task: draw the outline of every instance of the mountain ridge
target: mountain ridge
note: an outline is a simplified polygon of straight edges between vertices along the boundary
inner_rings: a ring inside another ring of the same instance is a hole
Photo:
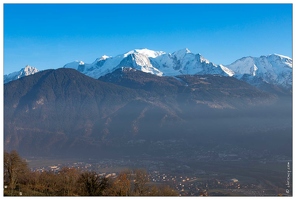
[[[147,49],[135,49],[113,57],[104,55],[93,62],[89,64],[82,61],[75,61],[65,64],[62,68],[71,68],[77,70],[82,73],[93,78],[97,79],[122,67],[131,67],[141,71],[159,76],[176,76],[185,74],[189,75],[200,74],[198,75],[209,74],[213,74],[225,76],[233,76],[238,79],[240,79],[245,75],[250,75],[249,79],[254,78],[257,80],[259,79],[266,83],[282,87],[286,89],[291,89],[292,85],[292,59],[288,57],[277,54],[271,54],[267,56],[255,57],[248,56],[237,60],[231,64],[227,65],[217,65],[204,58],[202,55],[192,53],[189,49],[185,48],[172,53],[168,53],[161,51],[155,51]],[[4,83],[17,79],[21,76],[4,75]],[[255,81],[248,81],[249,85]],[[18,74],[15,71],[14,74]],[[18,72],[19,75],[22,72]],[[29,73],[25,75],[30,75]]]

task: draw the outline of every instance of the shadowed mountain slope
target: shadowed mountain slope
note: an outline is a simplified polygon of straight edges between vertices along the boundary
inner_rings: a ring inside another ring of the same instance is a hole
[[[259,90],[242,81],[229,77],[206,75],[187,75],[175,77],[161,77],[128,68],[121,68],[97,80],[84,75],[73,69],[46,70],[8,83],[4,85],[4,147],[8,150],[15,149],[26,155],[89,155],[108,152],[108,149],[121,144],[130,139],[144,139],[151,140],[186,137],[201,131],[207,128],[208,124],[201,124],[205,119],[213,117],[230,117],[235,118],[247,110],[250,114],[255,110],[259,112],[263,109],[268,110],[278,101],[277,96]]]

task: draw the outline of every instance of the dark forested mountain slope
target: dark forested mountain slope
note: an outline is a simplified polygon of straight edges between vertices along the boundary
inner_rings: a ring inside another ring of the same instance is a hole
[[[260,111],[260,109],[270,110],[277,103],[278,99],[276,95],[264,92],[242,81],[229,77],[206,75],[187,75],[175,77],[161,77],[128,68],[121,68],[97,80],[84,75],[73,69],[46,70],[8,83],[4,85],[4,147],[8,150],[15,149],[25,155],[87,155],[107,152],[108,148],[119,144],[130,139],[141,139],[156,140],[161,138],[165,139],[183,137],[197,133],[199,122],[212,117],[232,117],[241,114],[247,110],[250,114],[254,110]],[[204,123],[203,128],[208,127]]]

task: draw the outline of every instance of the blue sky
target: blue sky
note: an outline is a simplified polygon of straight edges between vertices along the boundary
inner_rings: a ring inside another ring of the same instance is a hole
[[[136,48],[146,48],[154,50],[160,50],[170,53],[187,47],[194,53],[199,53],[212,62],[219,64],[229,64],[244,56],[258,56],[276,53],[292,57],[292,4],[177,4],[139,4],[135,5],[129,4],[55,4],[4,4],[4,75],[19,70],[27,65],[34,66],[40,70],[52,68],[58,68],[69,62],[80,59],[86,63],[90,63],[103,55],[115,56]]]

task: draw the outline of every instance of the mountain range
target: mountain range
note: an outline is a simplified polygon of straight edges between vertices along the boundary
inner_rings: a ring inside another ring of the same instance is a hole
[[[216,75],[182,75],[175,77],[166,76],[162,77],[147,73],[131,68],[121,68],[96,80],[72,69],[61,68],[54,70],[45,70],[37,73],[8,83],[4,85],[4,146],[6,150],[16,149],[24,155],[37,155],[41,156],[58,155],[81,155],[79,156],[105,154],[117,147],[123,145],[130,140],[140,139],[156,141],[160,139],[194,138],[206,133],[210,136],[220,130],[231,133],[235,131],[247,129],[251,125],[259,129],[263,127],[258,118],[262,117],[266,120],[270,117],[284,119],[290,108],[291,103],[281,103],[280,97],[274,94],[262,91],[244,82],[231,77]],[[269,125],[271,127],[281,125],[283,121],[279,120]]]
[[[187,49],[170,54],[143,49],[131,51],[113,58],[104,56],[91,64],[86,64],[82,62],[74,62],[56,70],[50,69],[37,72],[37,69],[28,66],[20,71],[22,75],[15,74],[6,76],[17,79],[13,81],[7,81],[4,85],[4,149],[8,151],[14,149],[28,156],[54,156],[58,155],[77,156],[105,155],[113,151],[117,155],[124,152],[140,153],[150,149],[149,145],[145,148],[131,150],[128,145],[130,140],[142,140],[154,142],[159,140],[178,139],[186,139],[193,142],[203,141],[201,145],[211,144],[215,141],[228,143],[239,134],[245,134],[254,131],[279,130],[289,134],[291,127],[291,93],[289,75],[292,69],[292,60],[283,56],[273,55],[257,58],[243,58],[228,66],[216,65],[206,60],[198,54],[194,55]],[[240,69],[244,66],[245,70]]]
[[[292,83],[292,59],[288,57],[276,54],[272,54],[267,56],[255,57],[245,57],[237,60],[231,64],[227,65],[217,65],[209,61],[199,54],[195,54],[186,48],[172,53],[166,53],[162,51],[155,51],[147,49],[135,49],[123,54],[118,55],[114,57],[105,55],[97,59],[92,63],[88,64],[81,61],[75,61],[67,64],[62,68],[72,68],[86,75],[96,79],[114,71],[119,68],[124,67],[130,67],[137,70],[159,76],[167,76],[190,75],[198,74],[199,75],[212,74],[233,77],[247,82],[256,86],[260,85],[269,84],[286,89],[291,91]],[[4,83],[38,72],[39,71],[35,68],[28,66],[19,71],[4,76]]]

